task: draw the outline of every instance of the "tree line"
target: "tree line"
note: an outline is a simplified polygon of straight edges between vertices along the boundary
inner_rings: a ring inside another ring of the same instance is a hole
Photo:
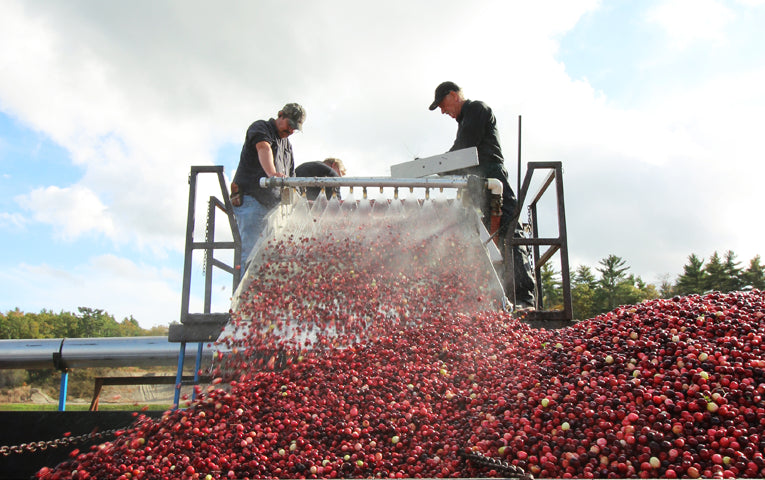
[[[23,312],[17,309],[0,314],[0,339],[32,339],[55,338],[84,338],[107,337],[152,336],[167,335],[167,326],[154,327],[144,330],[132,316],[125,318],[120,322],[116,321],[114,316],[101,309],[96,309],[79,306],[76,313],[62,311],[57,313],[45,309],[38,313]]]
[[[710,291],[725,292],[754,289],[765,290],[765,269],[758,254],[752,258],[746,268],[742,268],[733,251],[728,250],[721,256],[716,252],[705,262],[704,258],[692,253],[683,268],[683,272],[672,284],[667,275],[658,286],[651,283],[647,283],[639,276],[629,273],[630,268],[624,259],[612,254],[599,261],[599,266],[594,269],[585,265],[578,266],[570,273],[571,293],[574,319],[584,320],[609,311],[620,305],[636,304],[646,300],[661,298],[670,298],[677,295],[701,294]],[[562,308],[562,287],[560,274],[548,262],[541,270],[542,302],[545,309]]]

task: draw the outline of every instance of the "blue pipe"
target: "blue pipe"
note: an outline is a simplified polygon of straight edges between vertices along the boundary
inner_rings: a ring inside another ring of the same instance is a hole
[[[203,350],[203,342],[199,342],[198,345],[196,359],[195,363],[194,382],[195,386],[199,384],[199,374],[201,367],[201,361]],[[196,388],[194,388],[192,395],[192,400],[196,400]]]
[[[65,411],[66,405],[66,401],[68,386],[68,370],[64,369],[66,370],[62,370],[59,394],[59,398],[58,411]]]
[[[180,342],[180,350],[178,358],[178,365],[176,377],[175,390],[174,395],[173,410],[177,409],[179,405],[183,370],[186,347],[186,342]]]

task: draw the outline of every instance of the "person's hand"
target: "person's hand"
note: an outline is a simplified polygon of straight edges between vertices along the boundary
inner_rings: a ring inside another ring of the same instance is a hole
[[[286,177],[286,175],[284,173],[276,172],[272,175],[270,176],[275,177]]]
[[[231,190],[230,199],[233,206],[241,206],[242,202],[242,195],[237,184],[232,182],[231,186]]]

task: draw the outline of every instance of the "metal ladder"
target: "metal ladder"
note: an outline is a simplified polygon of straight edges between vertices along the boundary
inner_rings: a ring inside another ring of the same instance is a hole
[[[186,343],[198,343],[193,384],[199,383],[199,374],[204,343],[215,341],[231,315],[227,312],[211,312],[213,267],[218,268],[232,275],[232,291],[236,290],[241,278],[241,241],[228,191],[223,174],[223,166],[192,166],[189,178],[189,194],[181,307],[180,322],[169,325],[168,341],[180,343],[174,395],[174,404],[176,408],[179,404],[181,385],[189,383],[183,380],[183,373]],[[222,199],[215,196],[210,196],[207,209],[205,241],[194,241],[194,232],[198,175],[203,173],[216,173]],[[191,313],[189,309],[191,291],[192,259],[195,250],[204,250],[203,268],[205,277],[204,304],[203,313]],[[225,242],[215,241],[215,218],[218,208],[226,215],[233,239]],[[233,265],[228,265],[217,259],[214,254],[216,249],[234,250]]]

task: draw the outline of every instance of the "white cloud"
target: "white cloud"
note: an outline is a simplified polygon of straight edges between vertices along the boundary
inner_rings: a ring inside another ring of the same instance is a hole
[[[25,217],[17,213],[0,212],[0,229],[22,229],[26,227],[27,221]]]
[[[112,255],[102,255],[70,270],[64,270],[48,265],[34,265],[23,263],[0,273],[0,280],[4,293],[4,310],[21,306],[23,310],[36,312],[43,309],[76,312],[79,306],[104,309],[118,321],[132,315],[143,328],[167,324],[179,320],[180,304],[181,272],[172,269],[137,263],[130,260]]]
[[[734,13],[722,3],[716,0],[669,0],[658,4],[647,12],[646,16],[647,20],[660,26],[671,40],[671,44],[676,48],[681,50],[698,41],[723,41],[725,37],[725,29],[734,18]]]
[[[22,208],[31,211],[35,220],[52,225],[58,234],[64,239],[73,240],[82,235],[90,232],[101,233],[111,237],[115,231],[112,217],[107,209],[93,192],[81,186],[61,188],[53,186],[33,190],[30,194],[18,196],[15,200]]]

